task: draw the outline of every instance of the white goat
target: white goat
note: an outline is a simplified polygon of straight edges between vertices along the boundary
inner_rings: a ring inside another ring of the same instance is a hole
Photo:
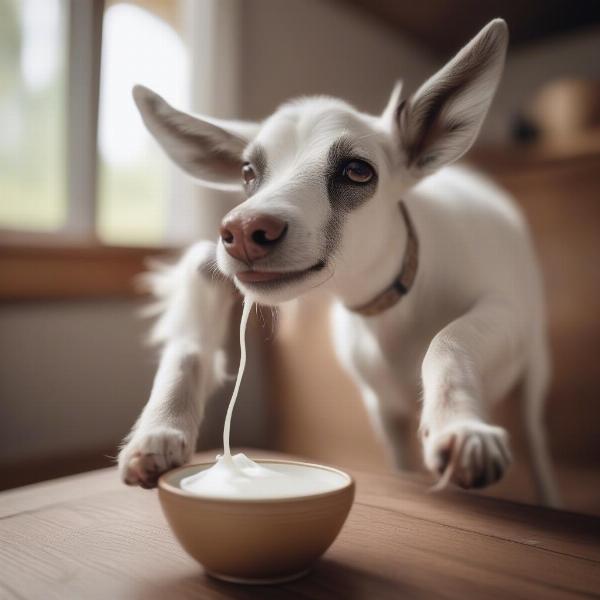
[[[165,348],[149,402],[120,452],[120,471],[125,482],[152,488],[161,472],[188,460],[194,448],[205,397],[219,382],[222,347],[234,294],[231,282],[258,303],[275,305],[320,288],[337,298],[331,318],[337,355],[359,388],[376,425],[385,436],[399,467],[405,466],[406,420],[422,398],[420,431],[426,468],[465,488],[486,486],[498,480],[511,462],[507,432],[488,422],[489,407],[521,383],[525,424],[530,439],[535,477],[541,501],[552,506],[558,503],[541,417],[549,376],[544,300],[539,269],[525,220],[507,195],[481,176],[462,167],[448,167],[471,147],[486,115],[502,73],[508,37],[505,21],[493,20],[441,70],[404,101],[398,84],[382,116],[365,115],[341,100],[314,96],[286,103],[261,124],[211,119],[178,112],[151,90],[137,86],[133,94],[146,126],[177,165],[206,185],[243,190],[246,197],[223,221],[219,243],[204,241],[193,246],[176,267],[155,277],[156,287],[166,306],[155,331]],[[225,278],[215,278],[208,272],[215,263]]]

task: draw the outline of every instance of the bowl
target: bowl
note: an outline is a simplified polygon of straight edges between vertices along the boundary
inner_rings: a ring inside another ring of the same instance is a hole
[[[170,527],[186,552],[202,565],[209,575],[229,582],[263,584],[281,583],[295,579],[307,573],[315,562],[332,544],[344,524],[354,499],[355,483],[351,476],[335,468],[302,462],[283,460],[255,460],[262,465],[285,464],[325,470],[342,476],[345,481],[342,486],[330,491],[294,497],[270,499],[227,499],[203,497],[183,490],[180,485],[182,479],[212,466],[212,462],[181,467],[163,474],[158,481],[160,503]]]

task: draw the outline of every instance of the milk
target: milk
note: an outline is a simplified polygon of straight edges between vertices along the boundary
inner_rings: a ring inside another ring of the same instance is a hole
[[[295,464],[283,464],[274,462],[256,463],[240,452],[227,461],[224,456],[218,457],[216,464],[205,470],[183,479],[180,485],[185,490],[206,497],[232,499],[257,500],[278,499],[312,495],[340,489],[349,483],[349,478],[342,473],[315,466]]]
[[[224,454],[218,457],[214,465],[182,480],[180,484],[183,490],[205,497],[230,499],[263,500],[312,495],[340,489],[349,483],[349,478],[342,473],[316,466],[289,464],[270,462],[257,464],[242,453],[231,456],[229,440],[231,419],[246,363],[245,333],[252,302],[245,299],[240,326],[240,342],[241,352],[239,368],[235,386],[226,415],[223,436]]]

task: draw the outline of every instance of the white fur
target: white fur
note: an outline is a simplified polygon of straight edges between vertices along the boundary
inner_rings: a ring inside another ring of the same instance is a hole
[[[489,409],[519,383],[523,391],[524,419],[531,438],[536,480],[542,502],[556,506],[558,500],[545,443],[541,414],[549,375],[543,291],[537,262],[524,219],[509,197],[485,178],[462,167],[448,166],[470,148],[485,116],[501,74],[507,40],[505,22],[494,20],[439,73],[430,79],[403,105],[399,85],[380,118],[363,114],[341,101],[328,98],[308,98],[286,104],[260,125],[243,127],[248,136],[236,160],[240,126],[178,113],[151,91],[137,88],[136,99],[149,128],[178,164],[206,181],[207,166],[224,153],[211,154],[211,138],[220,151],[227,145],[228,175],[259,144],[266,153],[269,175],[255,193],[233,210],[243,217],[265,212],[283,218],[289,225],[285,240],[255,268],[281,272],[303,271],[326,256],[326,267],[289,284],[267,289],[241,283],[235,274],[249,267],[226,253],[223,243],[201,242],[186,254],[179,265],[154,282],[157,289],[167,289],[163,314],[156,329],[165,348],[150,400],[118,459],[124,481],[151,486],[160,472],[187,459],[193,448],[204,399],[217,382],[216,373],[233,294],[229,284],[205,275],[215,253],[220,271],[257,302],[273,305],[319,289],[336,296],[331,322],[337,355],[360,389],[375,425],[385,435],[399,467],[406,467],[404,430],[407,417],[422,405],[420,430],[425,466],[464,487],[491,484],[503,474],[511,461],[507,432],[489,422]],[[343,134],[352,140],[353,152],[377,166],[378,181],[375,193],[363,204],[344,215],[334,252],[327,256],[326,226],[336,214],[323,181],[329,147]],[[388,286],[401,269],[407,233],[397,203],[403,199],[414,222],[420,243],[418,274],[411,292],[396,305],[375,317],[364,317],[348,309],[367,302]],[[200,132],[198,139],[186,133]]]

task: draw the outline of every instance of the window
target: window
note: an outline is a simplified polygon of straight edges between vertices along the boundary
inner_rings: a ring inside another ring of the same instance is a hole
[[[97,233],[103,242],[121,244],[158,244],[165,238],[166,202],[173,185],[172,178],[173,172],[157,145],[148,136],[131,98],[131,89],[135,83],[142,83],[165,94],[170,101],[181,106],[184,102],[186,76],[188,72],[186,49],[175,28],[166,21],[144,9],[125,2],[111,2],[106,8],[103,25],[100,94],[99,134],[99,175]],[[165,9],[171,6],[170,15],[176,20],[179,15],[172,9],[177,3],[162,2]]]
[[[66,219],[65,140],[66,93],[65,86],[67,22],[67,3],[60,0],[0,0],[0,227],[36,231],[55,231],[63,227]]]
[[[155,246],[165,243],[168,201],[174,190],[174,171],[145,130],[131,98],[131,88],[138,81],[161,92],[174,103],[185,106],[189,72],[187,51],[181,36],[183,0],[102,1],[98,0],[0,0],[0,195],[0,230],[41,234],[59,234],[65,239],[88,243]]]
[[[202,189],[178,173],[146,131],[131,99],[131,86],[138,82],[152,87],[182,109],[189,108],[187,92],[194,78],[194,110],[226,118],[239,113],[237,90],[240,56],[241,4],[215,0],[0,0],[0,301],[126,297],[135,293],[132,281],[145,267],[147,257],[170,253],[169,248],[196,239],[213,236],[232,199],[221,192]]]

